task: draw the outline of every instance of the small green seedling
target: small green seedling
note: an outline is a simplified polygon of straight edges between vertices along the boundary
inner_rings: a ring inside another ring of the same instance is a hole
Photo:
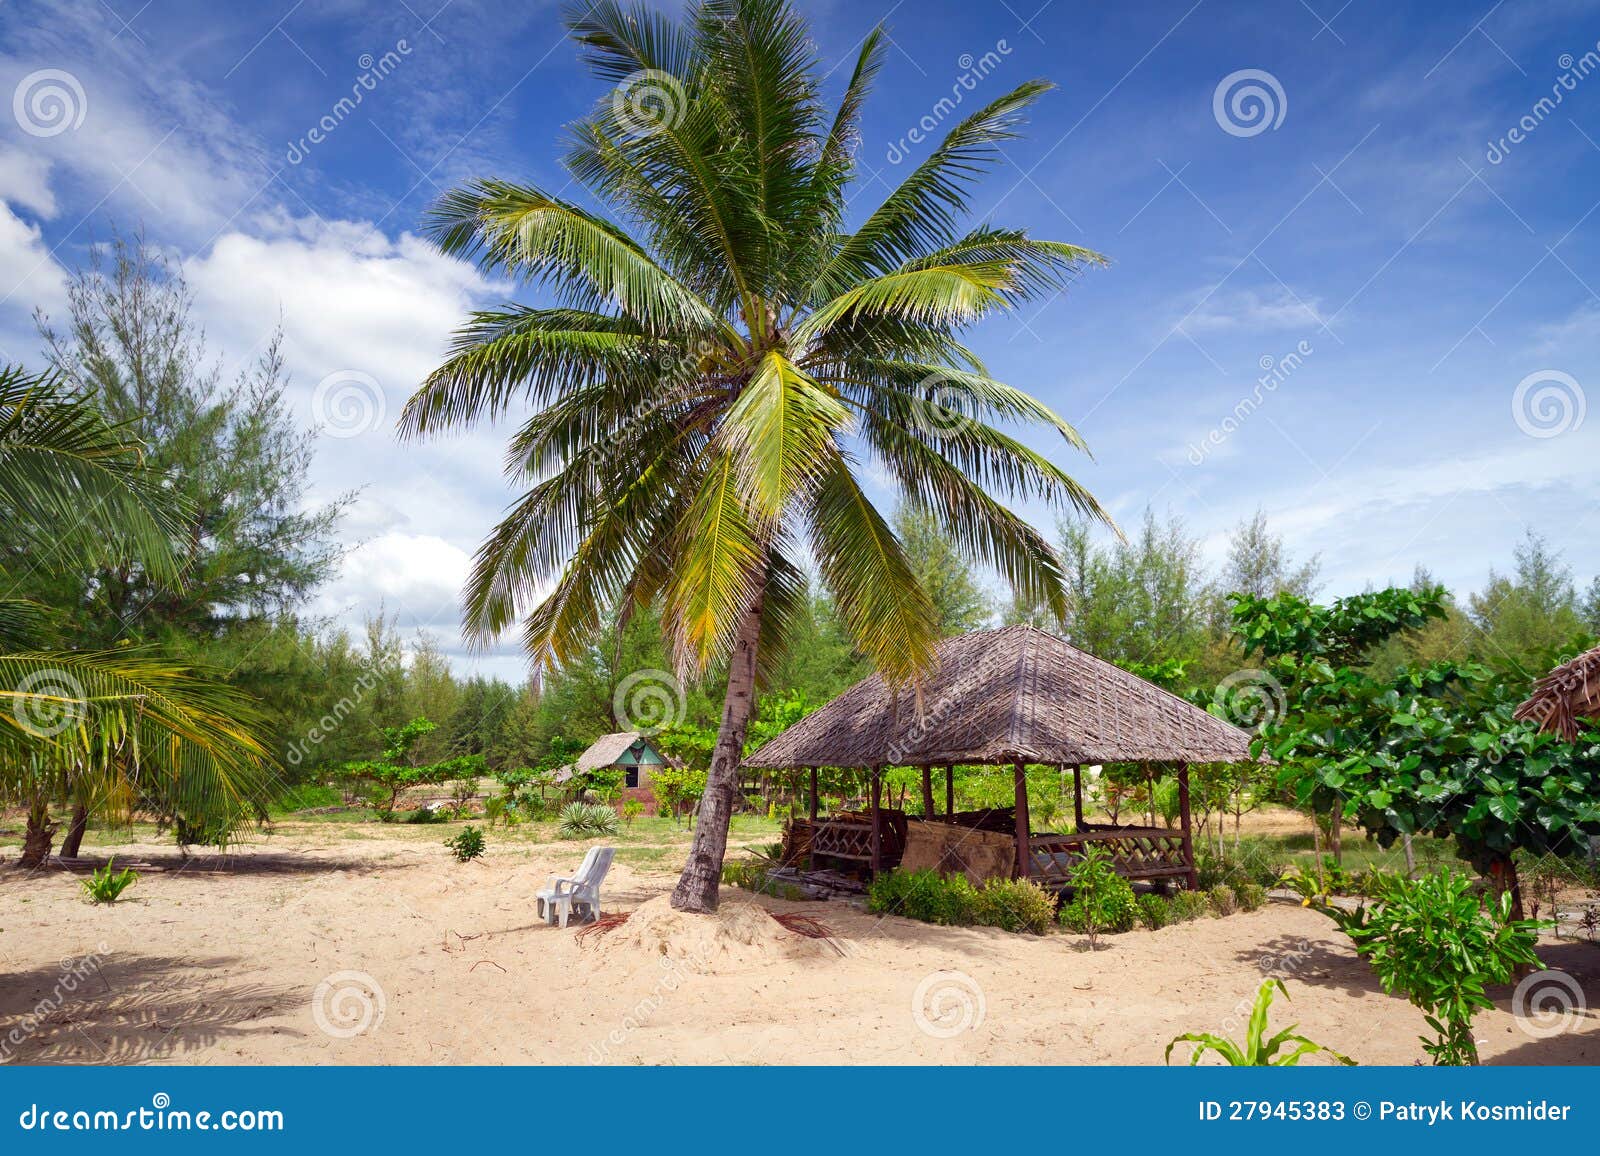
[[[1355,1060],[1295,1033],[1295,1024],[1270,1037],[1266,1036],[1269,1009],[1276,992],[1288,996],[1282,981],[1276,978],[1268,978],[1259,989],[1248,1024],[1246,1039],[1242,1045],[1225,1037],[1211,1033],[1188,1033],[1175,1037],[1166,1048],[1166,1061],[1170,1063],[1172,1052],[1180,1042],[1195,1043],[1190,1059],[1190,1066],[1197,1064],[1204,1053],[1215,1050],[1229,1066],[1297,1066],[1304,1055],[1325,1054],[1341,1065],[1354,1066]],[[1285,1045],[1293,1045],[1293,1050],[1284,1052]]]
[[[81,884],[94,903],[114,903],[123,891],[137,881],[139,873],[128,867],[119,872],[114,872],[114,860],[108,860],[106,865],[96,871]]]

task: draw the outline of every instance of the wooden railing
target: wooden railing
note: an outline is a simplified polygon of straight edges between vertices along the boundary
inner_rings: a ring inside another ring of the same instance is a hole
[[[818,822],[812,832],[809,850],[813,858],[823,857],[863,865],[871,863],[872,825],[868,816],[836,815]],[[906,837],[906,820],[903,812],[885,809],[880,814],[881,846],[881,866],[886,869],[899,865],[904,852]]]
[[[1047,834],[1032,837],[1029,842],[1030,876],[1047,886],[1066,885],[1071,867],[1083,857],[1085,847],[1092,844],[1105,848],[1111,854],[1111,865],[1118,874],[1130,879],[1161,879],[1188,875],[1192,868],[1186,853],[1182,832],[1165,828],[1122,827],[1097,829],[1070,835]]]

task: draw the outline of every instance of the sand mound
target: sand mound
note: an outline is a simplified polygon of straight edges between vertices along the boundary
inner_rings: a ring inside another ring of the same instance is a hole
[[[707,915],[684,913],[671,907],[669,895],[650,900],[631,912],[626,923],[602,936],[597,949],[609,959],[632,956],[665,957],[688,972],[712,974],[736,968],[788,960],[823,958],[833,953],[821,942],[793,934],[772,919],[766,908],[747,898],[728,894],[725,888],[717,912]]]

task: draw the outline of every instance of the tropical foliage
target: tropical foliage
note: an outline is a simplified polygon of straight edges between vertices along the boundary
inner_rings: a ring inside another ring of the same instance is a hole
[[[1513,919],[1510,894],[1482,897],[1469,877],[1446,870],[1414,880],[1390,876],[1379,881],[1374,903],[1349,910],[1327,905],[1322,909],[1350,936],[1358,953],[1368,961],[1387,992],[1401,992],[1423,1012],[1435,1038],[1422,1037],[1423,1048],[1438,1065],[1476,1065],[1479,1056],[1471,1025],[1476,1014],[1493,1006],[1486,994],[1487,986],[1509,982],[1518,968],[1539,966],[1535,951],[1538,923]]]
[[[243,697],[214,678],[145,649],[134,648],[107,652],[24,651],[0,655],[0,790],[29,810],[23,865],[38,865],[49,852],[54,831],[48,806],[66,800],[123,811],[139,806],[177,824],[209,830],[216,839],[262,814],[274,764],[252,729],[256,716]],[[173,581],[179,572],[170,543],[186,507],[144,463],[141,448],[126,427],[110,422],[90,398],[74,392],[55,375],[31,375],[11,366],[0,371],[0,504],[13,531],[9,545],[18,551],[39,545],[29,564],[62,567],[109,559]],[[36,622],[35,607],[6,602],[4,618],[13,643]]]

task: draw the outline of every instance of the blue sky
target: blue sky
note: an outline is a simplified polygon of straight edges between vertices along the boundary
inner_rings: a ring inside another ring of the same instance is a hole
[[[1070,466],[1127,524],[1149,506],[1181,515],[1217,559],[1230,529],[1260,506],[1297,556],[1321,554],[1326,595],[1407,579],[1419,561],[1459,591],[1478,587],[1528,526],[1545,534],[1585,583],[1599,571],[1600,415],[1582,420],[1600,368],[1600,4],[1554,0],[1450,5],[1344,1],[1121,3],[805,2],[835,95],[867,30],[885,20],[894,44],[865,123],[857,209],[879,199],[931,147],[912,130],[946,123],[1032,76],[1059,84],[976,197],[977,215],[1097,249],[1112,260],[1061,297],[985,327],[975,342],[1001,377],[1036,393],[1081,427],[1096,456]],[[36,361],[33,308],[60,315],[64,274],[116,225],[142,228],[186,267],[211,347],[229,370],[249,360],[282,317],[297,412],[343,435],[324,438],[312,485],[320,495],[366,485],[345,532],[358,547],[317,609],[352,622],[381,603],[457,652],[455,598],[471,552],[511,495],[498,475],[500,434],[492,430],[425,447],[395,446],[391,421],[467,309],[514,292],[434,253],[415,233],[421,209],[455,181],[484,174],[565,187],[557,161],[562,126],[604,95],[562,37],[558,4],[461,1],[247,3],[95,0],[0,7],[0,94],[14,97],[0,124],[0,357]],[[522,667],[511,646],[464,662],[513,677]]]

